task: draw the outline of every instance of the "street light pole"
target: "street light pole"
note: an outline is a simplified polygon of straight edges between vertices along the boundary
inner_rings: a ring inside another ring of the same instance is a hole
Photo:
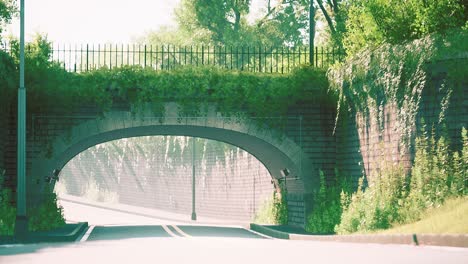
[[[25,59],[24,51],[25,39],[24,34],[25,28],[24,30],[25,5],[24,0],[20,0],[20,83],[18,93],[18,113],[17,136],[17,212],[15,228],[15,235],[19,238],[25,238],[27,231],[26,200],[26,93],[24,77]]]
[[[316,26],[315,22],[315,18],[316,10],[313,4],[314,0],[310,0],[309,7],[309,61],[310,65],[314,66],[314,50],[315,30],[315,26]]]
[[[192,220],[196,220],[197,219],[195,207],[195,191],[196,193],[195,186],[195,137],[192,137],[192,213],[191,218]]]

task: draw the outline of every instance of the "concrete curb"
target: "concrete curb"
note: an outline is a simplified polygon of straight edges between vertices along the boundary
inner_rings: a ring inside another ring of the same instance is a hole
[[[36,233],[32,233],[28,239],[28,243],[29,241],[36,242],[71,242],[75,241],[81,236],[82,236],[87,229],[88,227],[88,222],[79,222],[81,223],[77,223],[77,225],[71,232],[67,233],[56,233],[52,232]]]
[[[73,225],[77,225],[72,229],[68,231],[66,227],[61,229],[41,232],[32,232],[27,235],[26,239],[22,240],[18,240],[16,237],[10,236],[0,237],[0,245],[5,244],[15,244],[20,243],[24,244],[33,243],[43,243],[66,242],[71,242],[75,241],[84,234],[88,227],[88,222],[81,222]]]
[[[281,239],[298,240],[323,241],[339,242],[360,243],[394,244],[418,245],[431,246],[468,247],[468,234],[380,234],[368,235],[364,234],[360,235],[312,235],[294,234],[281,231],[275,230],[266,226],[250,223],[250,229],[268,236]]]

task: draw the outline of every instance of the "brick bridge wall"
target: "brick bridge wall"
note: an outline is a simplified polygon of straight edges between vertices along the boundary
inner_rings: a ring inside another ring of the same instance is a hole
[[[1,108],[0,109],[0,129],[0,140],[0,175],[5,169],[6,171],[5,161],[7,149],[8,136],[9,130],[7,129],[8,119],[7,111],[5,109]],[[5,183],[9,185],[10,185],[10,182]]]
[[[283,132],[289,137],[302,147],[309,160],[312,161],[314,168],[306,177],[312,179],[317,177],[319,168],[329,172],[333,170],[334,166],[334,158],[335,145],[332,133],[330,132],[333,125],[333,116],[334,106],[324,106],[319,104],[308,102],[300,102],[287,114],[292,117],[288,120]],[[27,168],[31,169],[31,158],[35,156],[41,151],[48,148],[47,144],[39,144],[38,140],[46,138],[51,139],[62,134],[68,127],[90,119],[98,114],[97,108],[93,107],[83,107],[79,111],[72,114],[73,118],[69,116],[65,116],[58,110],[54,113],[48,113],[47,116],[43,116],[39,113],[30,118],[27,123],[28,131],[28,161]],[[310,209],[305,201],[310,200],[310,192],[313,190],[307,190],[304,195],[303,188],[296,180],[287,181],[288,199],[289,210],[290,214],[289,218],[291,224],[301,226],[305,225],[305,217]],[[16,130],[16,116],[10,116],[10,121],[7,131],[12,136],[6,147],[9,151],[4,152],[5,154],[4,164],[6,164],[8,184],[14,190],[16,186],[15,172],[16,168],[16,138],[15,134]],[[35,180],[42,180],[45,175],[35,175]],[[120,107],[115,110],[126,110]]]

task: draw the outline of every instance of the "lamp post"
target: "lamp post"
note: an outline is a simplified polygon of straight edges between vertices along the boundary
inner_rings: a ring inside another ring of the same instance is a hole
[[[24,78],[24,56],[24,44],[25,46],[24,32],[25,0],[20,0],[20,83],[18,91],[18,113],[17,136],[17,212],[15,228],[15,236],[20,239],[26,238],[28,229],[26,211],[26,92]]]
[[[313,0],[310,0],[309,7],[309,62],[313,67],[314,65],[314,48],[315,30],[315,26],[316,26],[315,22],[315,18],[316,10],[313,4]]]
[[[192,137],[192,213],[191,218],[192,220],[196,220],[197,219],[195,207],[195,191],[196,193],[195,184],[195,137]]]

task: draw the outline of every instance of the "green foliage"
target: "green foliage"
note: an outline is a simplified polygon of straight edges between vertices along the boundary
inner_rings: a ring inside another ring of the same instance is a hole
[[[275,191],[271,199],[265,200],[259,209],[254,218],[254,222],[260,224],[267,224],[284,225],[288,225],[288,213],[286,197],[287,195],[286,191],[282,188],[281,193]]]
[[[10,22],[11,22],[12,18],[14,18],[18,11],[16,0],[0,0],[0,36],[3,30],[4,29],[2,27],[6,24]]]
[[[468,68],[462,67],[463,63],[449,62],[448,58],[459,57],[465,52],[468,41],[468,31],[455,30],[443,36],[437,34],[402,45],[393,45],[385,44],[374,50],[365,50],[354,56],[341,65],[337,65],[328,72],[331,90],[336,93],[339,98],[338,111],[339,115],[343,111],[360,112],[367,123],[372,117],[380,124],[382,120],[384,106],[396,107],[398,124],[395,129],[400,136],[403,151],[407,151],[413,135],[412,127],[416,122],[416,118],[424,90],[438,89],[438,93],[444,94],[444,99],[440,101],[441,114],[438,123],[442,123],[444,118],[443,110],[447,109],[450,97],[463,96],[462,81],[468,73]],[[447,75],[443,77],[443,84],[438,87],[431,82],[432,74],[430,66],[432,62],[437,63],[443,63],[446,68]]]
[[[273,195],[270,199],[265,200],[259,208],[260,209],[256,212],[253,222],[259,224],[277,224],[277,220],[275,214],[275,208],[274,201],[275,199]]]
[[[11,201],[11,190],[3,186],[5,178],[5,170],[0,170],[0,236],[5,235],[13,235],[14,231],[14,227],[16,216],[16,208],[12,206]]]
[[[326,233],[330,234],[335,232],[334,227],[341,222],[342,209],[347,203],[346,199],[349,195],[350,190],[350,186],[346,178],[341,175],[338,170],[335,170],[335,174],[336,178],[334,182],[326,183],[324,174],[322,170],[319,171],[320,179],[320,187],[317,193],[314,194],[314,207],[312,213],[307,217],[306,231],[314,233]]]
[[[212,67],[184,67],[171,71],[156,71],[139,67],[124,67],[111,69],[102,69],[76,76],[75,89],[79,91],[79,95],[88,98],[96,98],[95,101],[105,112],[116,98],[137,106],[146,103],[161,104],[167,101],[176,101],[181,104],[183,114],[187,116],[198,116],[204,111],[196,101],[216,102],[219,111],[226,115],[243,109],[253,116],[275,116],[284,114],[289,105],[283,102],[293,103],[301,97],[301,91],[312,88],[321,93],[322,97],[317,97],[317,93],[309,93],[310,99],[323,100],[330,96],[325,93],[327,83],[323,71],[305,68],[289,75],[252,73],[223,70]],[[155,109],[158,114],[162,115],[162,107]],[[314,81],[312,87],[308,80]],[[307,71],[311,75],[306,75],[303,71]],[[309,87],[303,87],[306,82]]]
[[[285,44],[296,46],[302,44],[304,35],[300,32],[305,29],[307,22],[307,5],[305,1],[300,0],[284,1],[280,1],[274,4],[269,3],[261,13],[261,17],[253,21],[249,21],[248,17],[251,12],[251,0],[240,1],[220,0],[183,0],[180,5],[176,10],[176,17],[179,27],[178,32],[183,35],[187,35],[192,39],[190,44],[208,44],[232,46],[277,46]]]
[[[344,206],[340,224],[336,226],[335,230],[337,233],[344,234],[356,232],[356,231],[365,232],[372,230],[389,228],[393,222],[399,220],[399,209],[402,205],[402,200],[405,196],[406,190],[406,176],[401,168],[388,167],[374,175],[374,180],[367,189],[363,190],[363,178],[359,179],[359,184],[357,192],[351,195],[349,206]]]
[[[414,138],[414,127],[422,98],[423,91],[427,90],[428,95],[433,92],[442,95],[443,99],[431,103],[440,105],[439,120],[434,120],[432,124],[441,135],[437,136],[435,130],[430,137],[425,131],[416,140],[415,150],[416,154],[411,174],[411,183],[405,182],[403,173],[397,168],[388,168],[372,178],[377,178],[367,190],[360,189],[349,198],[344,196],[343,204],[350,200],[349,207],[344,206],[341,222],[336,228],[337,233],[363,232],[387,228],[392,225],[418,220],[421,212],[430,207],[439,206],[449,197],[466,194],[466,168],[462,154],[450,152],[444,125],[445,115],[452,97],[463,96],[463,81],[468,71],[457,59],[452,62],[449,58],[459,58],[466,50],[468,35],[464,30],[453,30],[444,35],[434,34],[412,42],[393,46],[386,44],[372,51],[368,49],[357,54],[342,65],[337,66],[328,73],[332,89],[339,96],[337,125],[339,121],[339,115],[347,111],[360,114],[367,126],[373,118],[383,130],[384,107],[394,107],[397,113],[395,132],[400,135],[400,154],[406,154],[410,149],[411,142]],[[437,67],[440,63],[448,74],[436,82],[431,82],[434,78],[432,67]],[[452,111],[463,111],[459,105],[452,105]],[[382,192],[382,186],[389,186],[390,193]],[[395,179],[390,181],[392,174]],[[370,16],[366,19],[376,19]]]
[[[282,187],[281,193],[274,192],[273,205],[273,214],[275,221],[276,224],[280,225],[284,225],[288,224],[288,217],[287,198],[287,194],[286,190]]]
[[[357,192],[353,193],[348,206],[344,206],[340,224],[335,229],[337,233],[344,234],[356,232],[365,232],[389,228],[394,225],[398,225],[415,222],[421,219],[422,213],[431,208],[435,208],[444,204],[445,200],[454,197],[466,196],[467,178],[466,162],[462,162],[460,158],[468,149],[466,129],[462,129],[462,139],[463,145],[462,154],[450,151],[446,139],[442,136],[437,139],[434,133],[429,137],[424,128],[422,135],[416,139],[416,153],[414,163],[410,173],[411,177],[408,185],[403,169],[391,167],[380,172],[374,182],[367,189],[363,190],[362,185],[363,179],[361,178]]]
[[[416,139],[416,151],[414,163],[411,172],[411,182],[409,194],[405,201],[404,212],[404,216],[400,221],[407,222],[419,220],[422,212],[429,208],[438,207],[442,205],[447,198],[466,195],[467,180],[466,165],[460,158],[468,149],[466,133],[466,129],[462,129],[462,140],[463,146],[461,155],[457,152],[451,153],[448,147],[446,139],[443,135],[437,139],[434,130],[430,138],[424,130],[422,135]]]
[[[297,100],[306,99],[322,101],[332,97],[325,92],[328,85],[324,70],[303,66],[288,74],[269,74],[234,71],[212,67],[182,67],[169,71],[157,71],[147,68],[126,66],[112,69],[103,68],[93,71],[79,74],[67,72],[56,63],[51,62],[51,45],[46,38],[38,35],[33,42],[26,45],[28,52],[25,60],[28,71],[26,82],[28,101],[28,114],[53,114],[57,112],[64,114],[84,105],[98,106],[105,113],[115,102],[126,103],[131,106],[134,111],[138,111],[139,107],[147,103],[153,104],[155,115],[162,116],[164,110],[163,102],[176,101],[181,105],[181,113],[186,116],[197,116],[203,114],[204,109],[200,109],[198,101],[216,102],[219,111],[228,116],[233,112],[244,111],[254,116],[279,116],[285,114],[289,104],[294,104]],[[17,81],[15,71],[19,62],[19,42],[11,39],[12,57],[0,52],[0,69],[7,74],[0,76],[0,84],[5,84],[5,88],[11,89],[10,95],[0,97],[0,105],[6,106],[12,103]],[[304,91],[307,95],[303,96]]]
[[[468,196],[464,196],[460,197],[456,197],[448,198],[441,207],[435,208],[430,208],[421,214],[421,220],[409,224],[399,225],[398,224],[389,229],[383,231],[379,231],[379,233],[390,234],[464,234],[468,233],[468,225],[466,224],[468,221]]]
[[[348,11],[348,18],[346,26],[347,32],[344,34],[343,45],[348,55],[356,54],[360,50],[369,46],[371,47],[383,43],[384,39],[383,33],[379,29],[372,15],[362,6],[357,3],[353,4]]]
[[[323,16],[328,26],[327,28],[330,34],[331,38],[331,45],[337,47],[341,49],[343,48],[343,37],[347,30],[346,25],[348,17],[348,11],[350,7],[350,1],[337,0],[331,1],[315,0],[315,1],[320,9]],[[323,34],[323,32],[320,33]]]
[[[45,192],[44,199],[41,204],[37,208],[33,208],[28,214],[29,222],[28,221],[30,231],[44,231],[51,230],[57,228],[63,227],[65,224],[65,220],[63,214],[63,208],[57,204],[57,196],[52,190],[48,189]]]
[[[463,0],[411,0],[407,1],[391,0],[360,0],[353,1],[349,10],[349,18],[346,25],[347,29],[344,39],[345,46],[348,54],[352,55],[363,48],[377,46],[384,42],[395,44],[423,37],[428,34],[435,33],[442,33],[454,28],[460,28],[466,24],[468,17],[466,2],[464,5]]]
[[[6,52],[0,51],[0,90],[1,94],[0,103],[0,111],[4,111],[7,112],[13,100],[18,82],[16,72],[16,66],[13,60]]]
[[[234,71],[212,67],[183,67],[169,71],[155,71],[151,69],[139,67],[106,68],[79,74],[66,72],[61,66],[50,61],[51,45],[46,38],[38,35],[33,42],[27,44],[26,66],[28,70],[26,81],[28,103],[27,116],[29,121],[33,115],[64,115],[84,106],[96,107],[103,113],[109,110],[114,103],[128,105],[135,114],[146,104],[151,104],[155,116],[164,116],[164,102],[179,102],[181,116],[203,116],[206,110],[200,102],[214,103],[224,116],[230,116],[234,113],[243,112],[257,117],[285,115],[289,106],[302,99],[329,101],[330,96],[326,92],[327,82],[324,71],[304,66],[295,73],[285,74],[269,74]],[[5,91],[0,98],[0,106],[5,107],[5,111],[10,112],[15,102],[14,97],[16,93],[17,71],[19,60],[19,44],[17,40],[11,40],[12,56],[0,52],[0,70],[6,74],[0,75],[0,83]],[[42,147],[51,153],[51,147],[45,138]],[[302,92],[306,90],[310,90],[305,97]]]
[[[28,114],[34,113],[36,114],[53,111],[59,109],[61,113],[68,113],[73,107],[79,103],[76,99],[75,89],[73,89],[74,75],[65,71],[60,65],[51,61],[52,49],[51,44],[46,37],[40,35],[36,35],[33,41],[25,45],[25,49],[29,52],[25,52],[25,66],[28,70],[25,76],[25,85],[27,89],[27,95],[28,99],[27,110]],[[15,39],[10,40],[11,48],[11,58],[17,68],[19,64],[19,41]],[[6,100],[0,98],[0,102]],[[13,74],[16,80],[16,74]],[[66,94],[69,96],[62,96]]]

